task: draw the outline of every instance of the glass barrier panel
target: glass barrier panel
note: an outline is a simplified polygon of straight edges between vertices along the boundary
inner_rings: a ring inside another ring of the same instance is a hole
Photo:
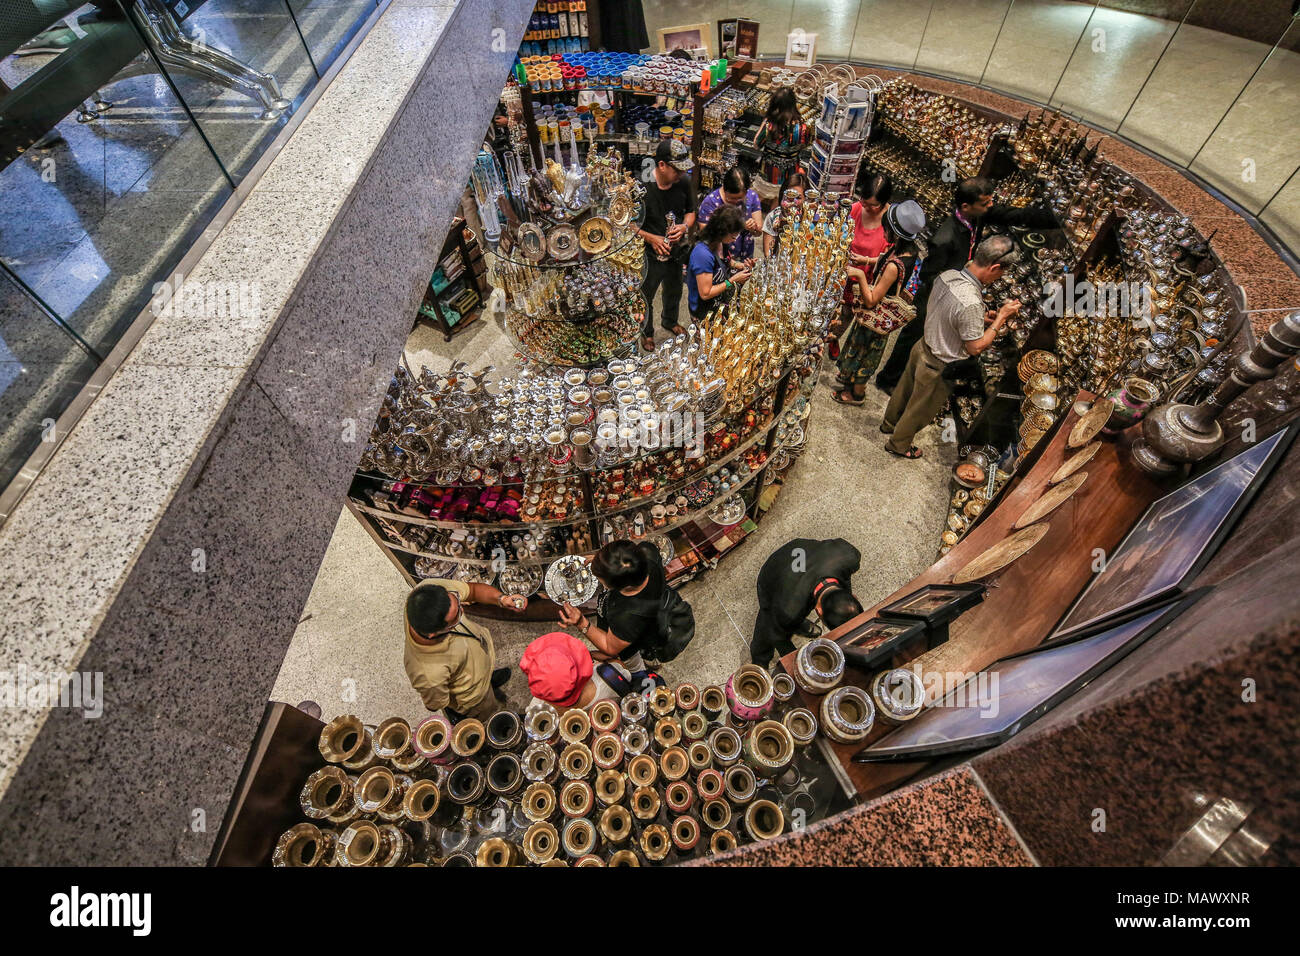
[[[1300,22],[1295,22],[1267,58],[1192,162],[1189,168],[1253,213],[1257,213],[1295,172],[1300,160]]]
[[[1291,250],[1300,251],[1300,171],[1297,171],[1263,209],[1260,218]],[[1296,299],[1300,303],[1300,294]]]
[[[985,85],[1039,102],[1047,102],[1059,83],[1064,67],[1078,46],[1093,9],[1089,4],[1062,2],[1058,0],[1013,0],[981,81]]]
[[[814,50],[817,60],[845,60],[850,58],[859,11],[859,0],[795,0],[791,14],[789,32],[803,30],[805,34],[816,35]]]
[[[122,10],[105,0],[104,6],[30,2],[32,15],[15,35],[29,39],[1,47],[0,76],[7,91],[0,101],[0,261],[96,351],[105,355],[151,297],[155,280],[167,275],[230,192],[226,177]],[[57,16],[35,16],[40,10]]]
[[[134,0],[135,7],[147,11],[150,16],[137,18],[160,62],[227,172],[236,183],[244,177],[317,80],[317,74],[284,0]],[[314,34],[324,21],[313,18]]]
[[[1258,30],[1218,18],[1218,7],[1236,6],[1224,0],[1197,0],[1164,52],[1117,132],[1147,147],[1179,165],[1186,165],[1196,154],[1273,47],[1285,28],[1281,28],[1264,42]]]
[[[919,71],[933,73],[977,83],[984,72],[1005,17],[1010,9],[1010,0],[932,0],[931,6],[915,67]]]
[[[56,440],[55,421],[87,381],[97,365],[96,359],[42,309],[31,296],[5,273],[0,272],[0,490],[7,485],[42,442]]]
[[[1123,120],[1192,4],[1192,0],[1165,0],[1143,5],[1143,12],[1113,8],[1112,4],[1096,4],[1049,103],[1054,107],[1079,116],[1098,127],[1114,130]]]
[[[286,0],[318,72],[323,75],[364,22],[376,8],[377,0]]]
[[[911,69],[915,65],[930,13],[930,0],[862,0],[852,48],[852,59],[898,68]]]

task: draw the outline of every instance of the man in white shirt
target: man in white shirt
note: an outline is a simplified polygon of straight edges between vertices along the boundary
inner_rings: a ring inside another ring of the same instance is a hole
[[[885,447],[891,454],[908,459],[921,458],[921,451],[911,443],[916,433],[930,423],[948,401],[951,385],[941,374],[947,365],[978,355],[992,344],[1003,324],[1021,308],[1018,300],[1009,300],[994,314],[984,309],[982,287],[997,279],[1016,257],[1013,241],[1005,236],[993,236],[981,242],[964,269],[944,272],[936,279],[928,301],[923,338],[913,346],[905,371],[892,395],[881,422],[881,431],[891,436]]]

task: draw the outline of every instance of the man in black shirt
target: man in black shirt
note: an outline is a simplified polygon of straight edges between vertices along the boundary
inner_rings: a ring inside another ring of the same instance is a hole
[[[683,265],[689,249],[682,240],[695,221],[695,204],[689,175],[693,165],[688,148],[680,141],[669,139],[660,142],[656,151],[653,174],[646,188],[644,222],[637,234],[646,241],[645,255],[646,269],[642,289],[646,302],[646,314],[642,329],[643,349],[653,350],[653,313],[655,292],[662,287],[662,305],[660,321],[663,328],[675,334],[682,331],[678,318],[683,285]],[[671,212],[675,221],[671,227],[667,223],[667,215]]]
[[[892,393],[903,373],[913,347],[923,334],[929,297],[936,277],[949,270],[961,270],[972,257],[974,249],[984,237],[983,229],[986,224],[1009,226],[1019,225],[1050,229],[1058,225],[1050,211],[1032,206],[1019,209],[1007,206],[995,206],[993,200],[994,182],[984,177],[971,177],[958,181],[954,196],[955,209],[939,226],[927,244],[928,250],[922,265],[917,290],[913,298],[916,310],[916,317],[899,331],[889,357],[876,374],[875,386],[886,393]]]
[[[642,686],[648,670],[641,653],[641,648],[652,646],[658,635],[658,610],[667,584],[661,556],[657,548],[650,543],[616,540],[602,547],[591,560],[592,571],[605,588],[599,600],[596,622],[592,622],[581,612],[567,604],[561,606],[560,619],[566,625],[574,627],[597,648],[591,656],[598,662],[616,659],[628,670],[633,685]]]
[[[862,612],[862,606],[851,590],[851,577],[860,567],[860,553],[844,539],[794,539],[775,551],[762,566],[757,581],[759,608],[750,649],[752,663],[768,668],[775,650],[778,658],[795,650],[791,637],[797,632],[811,637],[817,633],[814,626],[805,620],[814,609],[830,631]]]

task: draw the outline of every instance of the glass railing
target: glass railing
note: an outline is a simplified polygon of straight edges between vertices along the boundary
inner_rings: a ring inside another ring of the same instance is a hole
[[[375,0],[5,0],[0,27],[0,492],[34,452],[57,436],[53,424],[148,303],[155,283],[165,279],[377,6]]]
[[[1201,178],[1263,223],[1294,252],[1300,253],[1300,26],[1292,0],[925,0],[719,0],[688,5],[648,0],[644,6],[652,45],[658,29],[710,17],[748,17],[759,21],[759,52],[762,57],[784,57],[789,33],[800,31],[812,38],[818,60],[845,60],[949,77],[1062,110],[1122,136]]]

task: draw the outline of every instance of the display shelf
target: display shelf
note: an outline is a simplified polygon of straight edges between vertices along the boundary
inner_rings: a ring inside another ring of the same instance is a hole
[[[739,444],[724,456],[700,467],[675,484],[658,489],[652,494],[639,497],[620,507],[558,519],[485,523],[460,522],[409,515],[403,512],[387,510],[365,503],[353,491],[351,498],[355,506],[363,512],[405,523],[448,530],[468,528],[477,532],[514,531],[531,528],[547,530],[615,516],[641,508],[659,498],[673,495],[730,463],[752,448],[780,424],[780,415],[774,415],[772,419],[759,426]],[[390,477],[358,473],[357,477],[380,481],[395,481]],[[444,487],[438,484],[403,481],[407,486]],[[634,463],[640,459],[629,459],[615,467],[624,467]],[[507,485],[465,487],[503,487]]]
[[[441,331],[447,342],[479,318],[487,295],[483,275],[474,269],[481,257],[476,236],[467,227],[464,219],[457,215],[453,220],[446,239],[438,255],[438,263],[417,313],[416,322],[426,319]],[[446,273],[444,264],[449,261],[459,264],[459,270],[446,279],[441,289],[435,288],[438,269]],[[474,301],[463,310],[453,308],[450,299],[467,294],[472,295]]]

